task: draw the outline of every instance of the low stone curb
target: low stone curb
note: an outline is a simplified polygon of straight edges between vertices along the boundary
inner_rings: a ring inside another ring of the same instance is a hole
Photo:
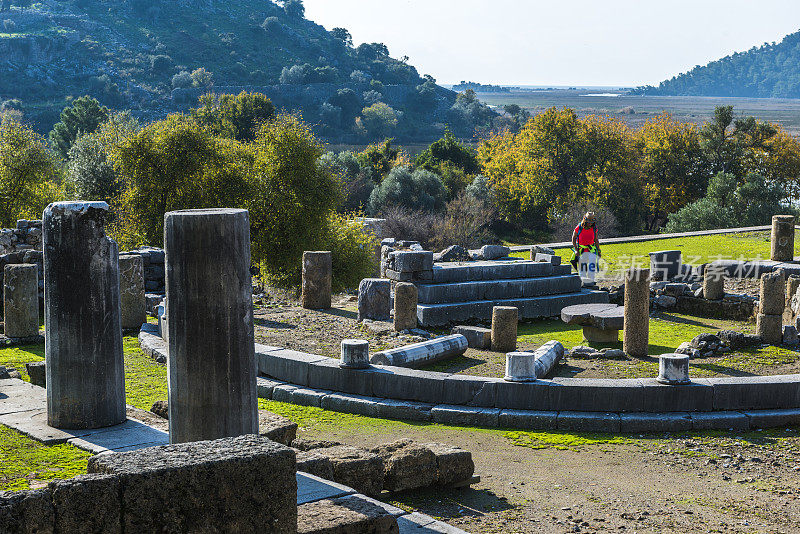
[[[534,430],[560,429],[573,431],[634,433],[715,429],[747,430],[800,424],[800,375],[717,378],[698,379],[686,386],[666,386],[653,379],[574,379],[558,378],[527,383],[513,383],[493,378],[448,374],[381,366],[359,371],[340,369],[335,359],[256,344],[260,372],[273,374],[273,378],[258,377],[258,395],[263,398],[364,416],[455,425]],[[144,351],[164,358],[161,339],[143,330],[139,337]]]

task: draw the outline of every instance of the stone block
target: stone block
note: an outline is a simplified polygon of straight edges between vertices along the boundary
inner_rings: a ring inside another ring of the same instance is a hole
[[[717,412],[697,413],[691,414],[692,420],[692,430],[749,430],[749,420],[745,413],[729,411],[715,411]]]
[[[552,380],[550,391],[552,401],[552,409],[572,411],[625,412],[640,412],[643,404],[644,389],[642,381],[638,379],[598,379],[562,378],[558,377]]]
[[[350,369],[340,367],[340,360],[330,359],[325,359],[310,363],[308,373],[308,385],[315,388],[366,396],[372,395],[372,376],[383,371],[373,368],[361,369]]]
[[[294,533],[297,525],[295,462],[295,452],[264,437],[248,435],[233,438],[148,448],[132,452],[99,455],[90,458],[87,470],[91,473],[113,474],[119,477],[122,486],[123,528],[125,532],[206,532],[210,526],[226,531]]]
[[[38,336],[39,330],[39,307],[37,266],[32,264],[19,264],[4,266],[4,287],[3,291],[4,307],[4,334],[10,338],[22,338]]]
[[[482,407],[495,407],[497,387],[501,384],[506,382],[501,379],[463,375],[450,375],[444,378],[444,382],[441,400],[441,404],[468,405]]]
[[[429,448],[419,445],[408,439],[404,439],[372,448],[370,451],[382,458],[384,467],[384,489],[395,492],[424,488],[431,486],[437,481],[437,457]]]
[[[771,248],[771,259],[777,261],[792,261],[794,257],[795,217],[791,215],[775,215],[772,219]]]
[[[291,403],[302,406],[321,407],[321,402],[324,397],[333,393],[333,391],[310,388],[296,387],[291,392]]]
[[[414,368],[462,355],[468,348],[468,342],[464,336],[456,334],[437,338],[401,347],[375,353],[371,359],[372,364]]]
[[[621,432],[626,433],[672,432],[688,431],[692,429],[692,416],[688,413],[624,413],[620,415],[621,425]]]
[[[298,507],[298,517],[297,534],[399,534],[399,529],[396,518],[377,504],[364,499],[359,494],[333,499],[328,499],[304,504]]]
[[[502,428],[532,430],[552,430],[556,428],[558,412],[552,411],[523,410],[513,409],[504,409],[500,411],[499,420],[499,426]]]
[[[56,531],[65,533],[98,532],[113,534],[122,532],[123,509],[120,498],[121,490],[120,478],[110,475],[83,475],[70,479],[51,482],[47,488],[51,492],[56,521]]]
[[[682,254],[680,250],[672,250],[670,251],[658,251],[649,253],[651,268],[654,280],[669,280],[675,277],[679,274],[682,261]]]
[[[12,534],[51,534],[55,532],[55,518],[51,495],[48,490],[30,490],[15,492],[0,492],[0,532]]]
[[[785,409],[800,408],[800,374],[789,375],[742,377],[709,378],[708,381],[713,388],[713,403],[715,411],[736,410]]]
[[[642,411],[652,413],[710,411],[714,409],[713,404],[714,390],[707,379],[695,379],[689,384],[677,386],[672,386],[659,383],[656,379],[642,379],[643,388]]]
[[[517,345],[517,329],[519,318],[519,311],[516,307],[508,306],[494,306],[492,314],[492,328],[491,332],[492,344],[492,350],[496,352],[511,352],[515,350]]]
[[[395,284],[394,301],[394,330],[400,332],[413,329],[417,327],[417,315],[418,293],[417,287],[413,283],[402,282]]]
[[[541,253],[537,253],[533,259],[533,261],[538,262],[546,262],[551,264],[555,266],[561,265],[562,258],[560,256]]]
[[[433,252],[423,251],[419,252],[413,251],[396,251],[389,254],[389,268],[400,273],[411,273],[423,271],[428,271],[433,269]]]
[[[143,260],[140,255],[119,255],[120,279],[121,319],[122,329],[138,329],[146,320],[146,304]],[[161,268],[163,277],[163,266]]]
[[[378,407],[376,398],[353,395],[349,395],[334,393],[322,398],[321,404],[321,408],[325,410],[347,413],[372,417],[378,417]]]
[[[334,477],[333,465],[330,459],[320,451],[316,450],[297,452],[297,468],[298,472],[308,473],[326,480],[332,480]]]
[[[507,257],[510,253],[510,248],[505,246],[497,245],[484,245],[480,250],[480,259],[485,260],[494,260]]]
[[[616,433],[620,432],[621,426],[620,415],[616,413],[590,412],[564,411],[560,411],[557,417],[557,429],[561,430],[581,432],[593,432]]]
[[[434,405],[432,404],[386,399],[381,399],[376,403],[377,417],[388,419],[426,422],[432,420],[431,410]]]
[[[786,410],[754,410],[742,412],[749,418],[750,429],[761,428],[771,428],[792,426],[796,426],[800,425],[800,409],[788,409]]]
[[[332,256],[330,251],[304,251],[302,265],[302,283],[301,302],[303,307],[307,309],[327,309],[331,307],[332,269]]]
[[[471,452],[459,448],[440,443],[426,443],[422,445],[432,451],[436,458],[436,485],[445,486],[468,480],[473,476],[475,467]]]
[[[276,350],[256,344],[255,351],[257,365],[260,373],[273,378],[293,384],[305,386],[309,384],[309,368],[311,363],[329,360],[334,361],[326,357],[291,350],[285,349]]]
[[[433,421],[439,424],[463,426],[475,426],[480,427],[495,428],[499,426],[499,417],[500,409],[496,408],[484,408],[464,406],[444,405],[437,405],[431,411]]]
[[[785,292],[786,284],[784,272],[781,268],[772,272],[762,275],[760,279],[759,305],[759,313],[767,315],[782,315],[785,307],[786,301]]]
[[[361,281],[359,285],[358,300],[358,322],[366,319],[383,321],[389,319],[391,311],[390,305],[391,281],[383,279],[368,278]]]
[[[26,370],[30,378],[31,384],[41,387],[46,387],[46,370],[44,360],[39,362],[30,362],[25,364]]]
[[[553,409],[551,394],[551,388],[552,382],[548,380],[538,380],[534,382],[524,383],[516,383],[504,381],[498,382],[495,386],[495,406],[504,409],[511,409],[544,411]]]
[[[372,389],[372,394],[377,397],[406,400],[437,404],[442,402],[445,380],[449,375],[442,373],[431,372],[395,367],[386,367],[381,373],[377,373],[373,376]]]
[[[361,493],[371,496],[379,496],[384,484],[384,465],[381,457],[364,449],[348,446],[335,446],[330,448],[316,449],[319,453],[329,458],[333,467],[333,481],[352,488]]]
[[[491,329],[471,326],[455,326],[450,333],[463,335],[467,339],[468,347],[480,350],[487,350],[491,348]]]
[[[259,398],[270,399],[272,398],[272,394],[273,388],[284,383],[282,382],[258,376],[257,379],[257,393]]]
[[[275,442],[288,446],[293,442],[296,436],[298,425],[289,419],[265,410],[259,410],[259,434],[266,437]]]

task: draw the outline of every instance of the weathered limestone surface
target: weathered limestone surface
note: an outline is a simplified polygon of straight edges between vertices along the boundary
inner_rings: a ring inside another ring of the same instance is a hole
[[[535,363],[535,355],[530,352],[509,352],[506,356],[506,369],[505,380],[512,382],[530,382],[536,380]]]
[[[384,465],[384,489],[391,491],[403,491],[427,487],[437,483],[437,457],[429,448],[415,443],[411,440],[406,439],[372,448],[371,452],[381,457]]]
[[[689,357],[682,354],[664,354],[659,357],[659,371],[658,382],[671,385],[687,384],[690,382],[689,373]]]
[[[169,353],[168,364],[170,428],[170,443],[178,443],[258,433],[256,371],[254,348],[249,220],[247,211],[234,209],[209,209],[170,212],[165,215],[166,276]]]
[[[369,352],[369,342],[365,340],[346,339],[341,341],[341,360],[340,367],[352,369],[364,369],[370,367]]]
[[[138,329],[146,320],[146,305],[143,258],[139,255],[120,255],[119,259],[120,279],[121,319],[122,329]]]
[[[302,307],[309,309],[327,309],[331,308],[332,266],[332,256],[330,251],[305,251],[303,255],[302,276],[302,293],[301,297]]]
[[[467,340],[463,335],[456,334],[445,336],[426,341],[375,353],[371,359],[372,364],[415,368],[446,359],[462,355],[468,348]]]
[[[368,278],[362,280],[359,285],[358,300],[358,319],[359,323],[365,319],[382,321],[390,319],[391,313],[391,281],[384,279]]]
[[[772,219],[771,248],[771,260],[778,261],[792,261],[794,257],[794,249],[795,217],[790,215],[775,215]]]
[[[757,316],[757,335],[766,343],[777,345],[781,343],[783,335],[782,328],[782,315],[776,315],[759,313]]]
[[[80,429],[112,426],[125,421],[125,395],[119,284],[118,245],[106,236],[103,227],[109,206],[104,202],[59,202],[46,207],[43,216],[43,238],[44,246],[46,357],[48,424],[53,427]]]
[[[706,266],[703,279],[703,298],[710,300],[719,300],[723,298],[725,293],[724,286],[725,269],[711,264]]]
[[[394,330],[399,332],[413,329],[417,327],[417,314],[418,292],[417,288],[413,283],[399,282],[395,287],[394,312]]]
[[[491,329],[479,327],[467,326],[455,326],[450,333],[455,334],[459,334],[466,337],[469,347],[482,350],[491,348]]]
[[[624,320],[624,334],[623,349],[627,354],[637,357],[646,357],[648,353],[649,333],[649,294],[650,274],[649,269],[642,269],[632,268],[626,274],[624,296],[624,305],[625,309]]]
[[[4,288],[3,292],[4,304],[4,334],[10,338],[21,338],[37,336],[39,332],[38,272],[36,264],[17,264],[4,266]]]
[[[517,330],[519,314],[518,308],[507,306],[494,306],[492,314],[492,327],[491,340],[492,350],[496,352],[511,352],[515,350],[517,345]]]
[[[770,315],[782,315],[784,311],[786,298],[785,293],[786,284],[783,268],[778,270],[762,275],[760,279],[759,306],[760,313]]]

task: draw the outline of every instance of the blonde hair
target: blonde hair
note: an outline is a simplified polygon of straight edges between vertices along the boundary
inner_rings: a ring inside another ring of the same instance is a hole
[[[595,212],[588,212],[584,215],[583,219],[582,224],[585,225],[590,222],[592,223],[596,223],[596,216]]]

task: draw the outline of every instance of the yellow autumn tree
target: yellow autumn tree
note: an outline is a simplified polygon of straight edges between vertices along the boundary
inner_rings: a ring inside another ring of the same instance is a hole
[[[777,125],[773,125],[777,130],[775,134],[765,142],[763,147],[751,149],[746,160],[746,172],[759,174],[780,182],[784,189],[786,196],[785,200],[796,202],[800,199],[800,142]]]

